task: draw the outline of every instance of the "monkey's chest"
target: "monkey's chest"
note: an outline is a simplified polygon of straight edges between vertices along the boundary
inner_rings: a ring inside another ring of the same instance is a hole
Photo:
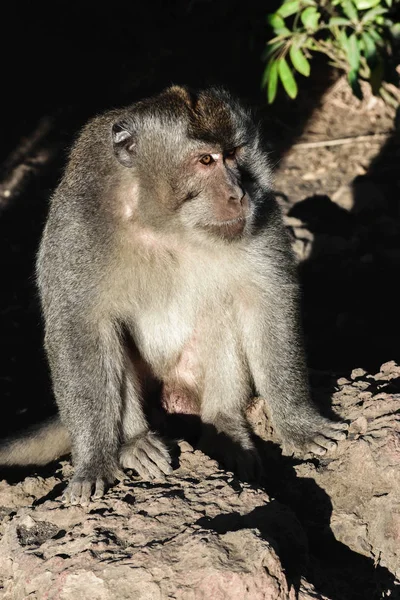
[[[153,278],[150,285],[149,280],[143,277],[140,293],[136,285],[131,317],[132,333],[136,347],[157,378],[163,382],[169,396],[173,397],[175,392],[187,390],[199,390],[206,365],[210,362],[210,356],[217,351],[218,341],[225,328],[231,328],[235,317],[235,300],[238,281],[229,275],[229,263],[225,265],[225,279],[221,280],[221,265],[211,258],[207,263],[199,254],[198,264],[182,265],[178,275],[171,270],[159,271],[157,278]]]
[[[191,355],[195,351],[193,347],[197,322],[195,305],[189,303],[185,303],[183,297],[177,296],[163,301],[162,297],[141,306],[134,318],[134,337],[136,345],[141,355],[153,368],[159,377],[165,378],[166,371],[176,366],[181,359],[186,347],[191,348]]]

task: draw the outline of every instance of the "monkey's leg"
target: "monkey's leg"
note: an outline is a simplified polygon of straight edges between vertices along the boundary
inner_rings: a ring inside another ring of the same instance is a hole
[[[229,470],[235,471],[242,478],[246,480],[258,478],[261,471],[261,463],[253,442],[244,411],[251,393],[249,374],[246,365],[245,357],[241,356],[235,333],[236,328],[234,323],[229,327],[224,324],[219,328],[214,330],[218,335],[218,339],[209,339],[208,344],[204,386],[204,391],[201,404],[201,416],[203,424],[203,434],[200,441],[200,448],[221,462]]]
[[[268,294],[259,304],[264,307],[247,316],[244,326],[245,336],[245,345],[249,364],[257,392],[269,402],[274,424],[286,447],[291,449],[295,448],[321,455],[336,448],[338,441],[345,439],[347,424],[341,421],[333,421],[322,416],[310,398],[307,373],[298,305],[298,294],[297,285],[270,286]]]
[[[120,451],[120,465],[125,469],[134,469],[142,478],[147,479],[159,478],[172,472],[171,459],[169,452],[162,440],[154,433],[150,431],[141,406],[140,391],[140,383],[129,358],[126,373],[122,422],[123,444]]]
[[[117,456],[118,451],[121,404],[122,357],[121,344],[118,333],[111,324],[101,328],[80,319],[75,322],[70,321],[66,327],[51,330],[52,319],[48,319],[48,328],[46,336],[46,346],[50,363],[55,394],[62,420],[70,433],[72,444],[72,454],[75,471],[74,475],[63,496],[64,501],[74,504],[87,504],[91,497],[96,498],[103,496],[106,485],[114,482],[119,472]]]

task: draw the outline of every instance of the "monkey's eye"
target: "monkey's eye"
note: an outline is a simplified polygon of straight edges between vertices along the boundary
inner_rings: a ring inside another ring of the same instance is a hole
[[[214,158],[209,154],[205,155],[200,159],[200,161],[201,163],[208,166],[209,165],[214,162],[215,162]]]
[[[226,151],[225,156],[225,158],[231,159],[235,157],[236,156],[237,148],[233,148]]]

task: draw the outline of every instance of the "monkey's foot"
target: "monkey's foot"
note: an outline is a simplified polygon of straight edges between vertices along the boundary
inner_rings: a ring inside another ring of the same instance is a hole
[[[312,415],[307,419],[301,418],[297,421],[286,423],[282,426],[277,425],[277,429],[283,441],[283,445],[286,450],[299,450],[303,453],[311,453],[322,456],[328,452],[336,449],[338,442],[346,439],[349,425],[345,422],[341,421],[333,421],[318,415]]]
[[[218,432],[211,426],[205,424],[203,432],[198,444],[198,448],[211,457],[215,459],[227,470],[234,472],[242,481],[255,481],[260,479],[263,471],[260,457],[249,435],[245,434],[244,439],[236,440],[231,436],[223,432]]]
[[[136,437],[122,446],[120,454],[120,464],[123,469],[134,469],[143,479],[153,479],[162,477],[172,472],[171,462],[171,458],[168,450],[160,438],[151,432],[147,432]]]
[[[91,500],[95,500],[101,498],[104,494],[106,486],[112,482],[105,478],[96,477],[90,478],[75,476],[73,478],[64,492],[61,499],[64,503],[74,505],[85,505],[89,504]]]

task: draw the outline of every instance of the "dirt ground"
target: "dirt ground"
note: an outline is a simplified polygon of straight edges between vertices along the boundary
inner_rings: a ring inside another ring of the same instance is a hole
[[[306,125],[302,134],[285,154],[277,160],[275,186],[284,212],[295,236],[303,285],[305,326],[308,343],[310,364],[317,368],[347,371],[356,366],[374,369],[387,360],[399,357],[396,290],[390,285],[400,264],[400,213],[399,204],[400,182],[399,176],[400,136],[395,124],[395,113],[366,90],[363,102],[353,97],[346,82],[342,77],[322,97],[321,102]]]
[[[319,107],[315,110],[298,143],[293,146],[276,166],[277,170],[276,188],[286,195],[290,204],[301,201],[308,196],[322,193],[330,197],[340,205],[350,210],[355,206],[344,192],[355,178],[367,174],[374,159],[378,156],[393,132],[394,109],[384,104],[380,98],[371,95],[368,86],[364,86],[364,100],[360,101],[352,95],[345,78],[340,78],[324,96]],[[319,145],[316,147],[307,147],[309,143]],[[329,143],[338,145],[324,146],[325,141]]]

